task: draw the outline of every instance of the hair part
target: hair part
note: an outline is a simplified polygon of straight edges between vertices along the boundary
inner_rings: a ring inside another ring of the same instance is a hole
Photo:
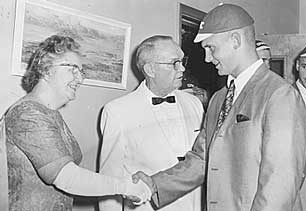
[[[156,55],[156,51],[155,53],[158,44],[162,41],[173,41],[173,39],[171,36],[161,35],[154,35],[144,40],[138,47],[136,53],[136,65],[139,70],[144,74],[144,68],[143,68],[145,64],[152,61],[152,57],[153,59]]]
[[[67,52],[74,52],[80,54],[78,50],[80,46],[76,41],[70,37],[66,36],[54,35],[49,37],[38,45],[38,47],[35,52],[31,56],[25,74],[22,79],[22,88],[28,93],[32,91],[33,89],[44,76],[49,73],[49,67],[52,65],[53,61],[63,56]]]

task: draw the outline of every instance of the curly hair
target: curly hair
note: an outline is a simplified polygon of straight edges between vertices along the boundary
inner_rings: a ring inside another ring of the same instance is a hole
[[[60,57],[67,52],[74,52],[79,54],[78,48],[79,50],[80,45],[70,37],[57,35],[54,35],[47,38],[47,39],[40,43],[37,49],[31,56],[25,73],[22,79],[22,88],[28,93],[32,91],[39,81],[44,75],[48,73],[50,66],[54,60]]]

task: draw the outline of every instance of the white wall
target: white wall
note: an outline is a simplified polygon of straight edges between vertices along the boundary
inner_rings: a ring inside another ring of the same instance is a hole
[[[306,33],[306,1],[304,0],[299,0],[299,33],[304,34]]]
[[[99,15],[128,23],[132,25],[131,44],[130,48],[131,54],[139,42],[145,38],[154,34],[165,34],[174,36],[177,40],[178,32],[178,1],[206,12],[217,5],[219,1],[213,0],[105,0],[50,0],[50,1],[87,12],[91,14]],[[126,91],[100,87],[94,87],[82,86],[79,91],[77,99],[65,108],[62,112],[66,121],[81,145],[84,157],[82,165],[89,169],[95,169],[95,162],[98,143],[97,126],[98,113],[103,105],[107,102],[131,91],[137,86],[138,82],[129,67],[127,89]],[[299,0],[260,0],[254,1],[236,0],[224,1],[238,4],[246,8],[255,19],[256,23],[257,33],[281,34],[290,33],[298,33],[299,29]],[[20,87],[20,77],[10,76],[11,66],[11,53],[13,45],[13,33],[15,0],[0,0],[0,24],[1,28],[0,39],[0,62],[1,66],[0,75],[0,113],[19,96],[24,95]],[[75,207],[75,210],[94,210],[89,206]]]
[[[271,52],[274,57],[280,56],[279,57],[285,58],[285,64],[284,77],[290,84],[294,83],[296,79],[295,74],[295,70],[294,61],[296,57],[305,46],[306,44],[306,34],[277,34],[272,35],[262,35],[258,36],[258,39],[260,39],[266,42],[271,48]]]

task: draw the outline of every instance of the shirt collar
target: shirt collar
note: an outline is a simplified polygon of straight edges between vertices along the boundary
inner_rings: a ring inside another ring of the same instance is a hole
[[[156,97],[155,96],[149,89],[146,85],[146,80],[143,80],[140,85],[143,90],[144,90],[144,94],[146,98],[151,100],[152,97]]]
[[[237,78],[232,77],[234,76],[229,75],[227,81],[227,85],[229,88],[230,81],[233,80],[234,80],[235,87],[235,95],[238,97],[239,94],[245,85],[248,81],[254,74],[259,67],[259,66],[263,64],[263,60],[261,59],[259,59],[248,67],[245,71],[241,72],[237,77]],[[236,94],[237,92],[238,94],[237,96]]]
[[[303,97],[303,99],[306,98],[306,89],[302,84],[299,78],[296,83],[297,86],[301,93]]]
[[[143,80],[140,85],[140,86],[144,91],[145,98],[149,101],[150,104],[152,104],[152,97],[161,97],[156,95],[146,86],[146,80]],[[175,91],[174,91],[170,93],[166,96],[164,97],[171,96],[176,96],[175,93]]]

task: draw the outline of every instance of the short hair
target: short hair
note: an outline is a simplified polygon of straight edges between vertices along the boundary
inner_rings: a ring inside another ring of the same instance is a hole
[[[136,53],[136,60],[135,60],[137,68],[142,72],[143,72],[143,66],[147,63],[151,61],[152,61],[152,57],[154,57],[157,44],[161,41],[173,41],[173,39],[171,36],[161,35],[155,35],[144,40],[138,47]]]
[[[260,40],[256,40],[255,45],[256,43],[256,49],[257,51],[262,50],[270,50],[271,49],[269,45],[268,47],[268,44]]]
[[[301,50],[297,56],[297,59],[300,59],[302,57],[306,57],[306,46],[302,51]]]
[[[250,48],[255,50],[255,29],[254,25],[249,25],[238,29],[236,29],[229,31],[223,33],[228,33],[229,37],[233,32],[239,32],[237,33],[241,34],[242,38],[244,41],[248,49],[250,49]]]
[[[245,38],[246,42],[254,47],[255,41],[255,29],[254,25],[251,25],[241,28],[243,31]]]
[[[76,41],[70,37],[66,36],[54,35],[49,37],[39,44],[37,49],[31,56],[27,67],[26,72],[22,79],[22,88],[28,93],[32,91],[34,87],[38,84],[39,80],[46,74],[48,73],[50,66],[55,59],[59,58],[67,52],[74,52],[80,54],[78,50],[80,46]]]

